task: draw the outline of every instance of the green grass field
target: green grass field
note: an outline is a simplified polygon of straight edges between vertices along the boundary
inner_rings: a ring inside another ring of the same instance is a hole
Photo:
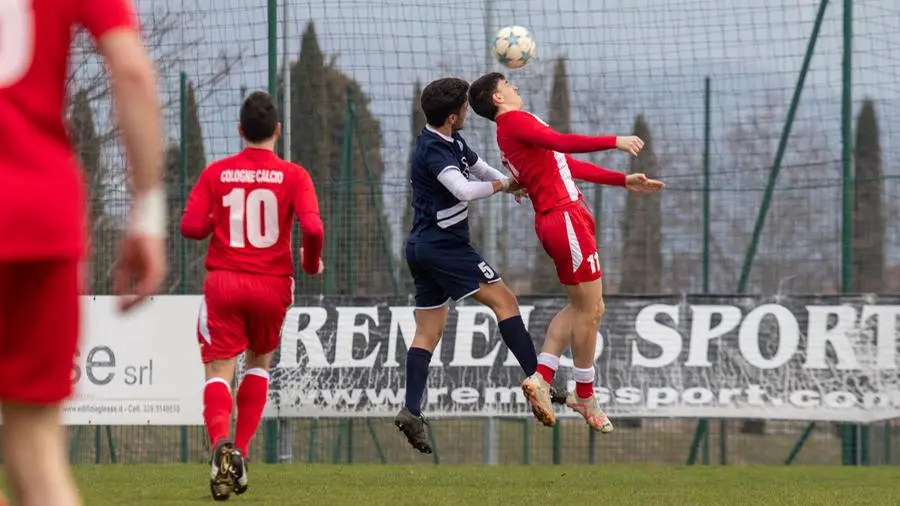
[[[465,504],[488,505],[566,505],[575,504],[663,506],[690,505],[761,505],[772,506],[795,505],[900,505],[900,469],[884,467],[856,468],[834,467],[695,467],[610,465],[606,466],[537,467],[325,465],[253,465],[250,489],[245,495],[232,497],[226,504],[276,506],[309,505],[421,505],[432,506]],[[214,504],[208,494],[205,465],[108,465],[76,467],[76,475],[87,506],[175,505]]]

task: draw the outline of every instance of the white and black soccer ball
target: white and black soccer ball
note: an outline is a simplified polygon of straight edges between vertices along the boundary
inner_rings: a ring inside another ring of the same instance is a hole
[[[518,69],[524,67],[535,55],[536,47],[535,42],[529,30],[520,26],[515,25],[505,27],[499,30],[492,44],[491,49],[494,56],[501,64],[510,69]]]

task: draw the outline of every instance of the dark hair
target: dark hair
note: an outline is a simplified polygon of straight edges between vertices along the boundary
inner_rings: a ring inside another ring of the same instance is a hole
[[[444,125],[451,114],[458,114],[465,105],[467,100],[468,83],[462,79],[450,77],[432,81],[423,89],[421,97],[421,104],[427,123],[435,127],[440,127]]]
[[[482,76],[473,82],[469,89],[469,102],[474,112],[480,116],[494,121],[498,111],[498,107],[493,101],[493,96],[497,89],[499,83],[505,80],[505,76],[502,73],[494,72]]]
[[[257,143],[264,141],[273,137],[279,120],[277,108],[272,98],[268,93],[261,91],[255,91],[246,97],[242,105],[240,113],[240,123],[244,137],[248,142]]]

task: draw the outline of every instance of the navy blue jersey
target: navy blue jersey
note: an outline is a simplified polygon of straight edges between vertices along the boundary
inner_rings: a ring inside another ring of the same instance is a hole
[[[411,242],[445,241],[449,240],[468,243],[470,239],[468,221],[468,202],[458,200],[437,178],[445,170],[459,170],[468,180],[470,167],[478,161],[478,155],[470,149],[459,133],[454,132],[451,140],[426,126],[417,138],[415,147],[411,156],[411,177],[413,216],[413,223],[409,238]]]

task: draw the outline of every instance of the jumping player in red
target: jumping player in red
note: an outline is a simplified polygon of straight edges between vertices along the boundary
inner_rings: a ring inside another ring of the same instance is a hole
[[[528,193],[535,211],[535,230],[544,249],[554,261],[560,282],[564,285],[570,303],[551,320],[538,362],[537,372],[522,383],[523,392],[546,417],[545,425],[553,425],[556,417],[551,409],[550,386],[559,364],[559,358],[567,346],[572,345],[576,390],[568,394],[566,404],[582,415],[593,429],[605,433],[613,431],[613,425],[599,406],[594,395],[595,371],[593,365],[598,328],[604,309],[599,258],[594,230],[595,222],[573,179],[624,187],[633,192],[650,193],[663,189],[663,182],[649,179],[643,174],[625,174],[611,171],[571,157],[568,153],[583,153],[617,148],[636,157],[644,145],[638,137],[592,136],[559,133],[525,110],[516,88],[500,73],[491,73],[481,77],[470,86],[469,102],[476,113],[497,123],[497,141],[503,157],[502,163]]]
[[[302,269],[312,276],[323,271],[321,256],[324,238],[317,197],[311,177],[303,167],[280,159],[274,152],[275,143],[282,130],[272,97],[263,92],[254,92],[246,98],[241,109],[239,130],[247,147],[236,155],[214,162],[202,172],[188,199],[181,224],[181,234],[188,238],[202,240],[212,234],[206,259],[207,274],[197,330],[207,380],[204,392],[204,417],[213,451],[211,462],[210,487],[214,500],[226,500],[232,491],[240,495],[247,490],[247,466],[244,457],[260,422],[267,399],[269,369],[273,353],[279,345],[281,328],[287,311],[293,302],[293,263],[291,245],[292,218],[297,215],[303,235]],[[234,442],[228,439],[233,402],[231,388],[239,355],[245,352],[246,372],[236,394],[237,416]]]
[[[122,295],[119,308],[129,310],[158,290],[165,273],[165,195],[161,180],[163,156],[162,125],[153,66],[144,48],[129,0],[1,0],[0,5],[0,181],[4,187],[0,205],[0,341],[0,401],[3,419],[3,450],[8,483],[17,503],[26,506],[69,506],[81,504],[68,468],[60,405],[72,392],[71,373],[79,337],[81,275],[80,268],[87,252],[83,177],[64,124],[70,45],[78,27],[89,31],[111,74],[111,88],[130,170],[133,198],[130,220],[116,266],[114,291]]]

